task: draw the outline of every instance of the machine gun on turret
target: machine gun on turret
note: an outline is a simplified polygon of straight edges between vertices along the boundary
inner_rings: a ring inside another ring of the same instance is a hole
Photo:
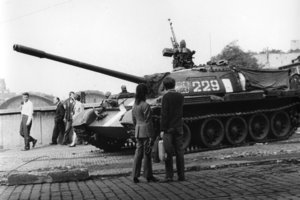
[[[179,46],[179,45],[176,38],[172,24],[171,19],[168,19],[169,22],[172,35],[172,37],[170,37],[170,38],[173,48],[164,48],[163,51],[163,56],[170,57],[172,57],[174,55],[175,51]]]
[[[171,31],[173,37],[170,38],[171,40],[172,45],[174,49],[179,47],[179,45],[176,39],[176,38],[173,28],[172,24],[171,19],[168,19],[170,25]]]
[[[182,40],[180,41],[180,45],[178,44],[174,31],[171,20],[169,19],[168,19],[170,26],[171,32],[172,34],[171,41],[173,48],[167,48],[163,49],[163,56],[170,57],[174,56],[173,57],[173,66],[174,70],[177,70],[186,68],[190,68],[194,67],[193,58],[194,53],[195,55],[195,51],[190,51],[187,47],[186,49],[186,44],[184,40]]]

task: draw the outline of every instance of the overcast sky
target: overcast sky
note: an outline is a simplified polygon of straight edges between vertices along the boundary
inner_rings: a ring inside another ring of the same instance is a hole
[[[41,59],[12,51],[13,44],[19,44],[31,47],[72,59],[140,76],[171,70],[171,58],[161,56],[163,48],[171,47],[170,37],[171,33],[167,19],[172,18],[175,33],[178,40],[185,39],[189,48],[196,51],[194,62],[198,64],[205,63],[213,56],[219,53],[230,42],[237,40],[239,45],[243,50],[260,51],[267,47],[273,49],[290,50],[290,40],[300,40],[300,0],[188,0],[182,1],[174,0],[54,0],[0,0],[0,78],[5,78],[7,87],[14,92],[35,91],[65,97],[69,91],[92,90],[119,92],[122,84],[127,85],[129,91],[134,91],[136,85],[129,82],[88,71],[45,59]]]

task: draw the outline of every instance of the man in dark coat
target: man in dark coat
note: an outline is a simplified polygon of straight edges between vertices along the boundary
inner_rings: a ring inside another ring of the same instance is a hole
[[[54,126],[52,138],[52,143],[51,141],[50,145],[56,145],[57,143],[58,136],[63,135],[65,130],[64,118],[65,114],[65,110],[63,105],[59,98],[60,97],[54,97],[54,104],[57,106],[56,109],[54,121]]]
[[[74,106],[75,102],[74,98],[75,94],[72,90],[69,94],[69,98],[66,100],[65,100],[63,104],[65,109],[65,115],[64,119],[65,123],[65,131],[63,140],[63,144],[69,144],[73,135],[72,126],[72,117],[74,113]]]
[[[161,182],[166,182],[173,181],[173,177],[174,173],[173,170],[173,151],[175,151],[176,159],[176,164],[178,177],[178,181],[185,181],[184,168],[184,160],[183,137],[183,106],[184,98],[182,94],[175,91],[175,80],[170,77],[166,77],[163,81],[163,85],[167,91],[162,98],[161,119],[161,137],[163,138],[163,142],[166,154],[165,162],[166,178]]]

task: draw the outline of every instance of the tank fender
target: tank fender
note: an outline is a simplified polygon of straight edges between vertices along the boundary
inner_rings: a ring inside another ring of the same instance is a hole
[[[125,114],[121,117],[120,122],[123,126],[123,124],[129,125],[133,125],[132,116],[132,109],[128,111],[124,113]]]

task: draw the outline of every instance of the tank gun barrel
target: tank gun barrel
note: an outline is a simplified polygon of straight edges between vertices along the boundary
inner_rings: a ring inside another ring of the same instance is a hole
[[[16,45],[13,46],[13,49],[18,52],[22,53],[41,58],[45,58],[59,62],[60,62],[71,65],[81,68],[100,73],[104,74],[121,79],[131,82],[138,83],[145,83],[146,79],[142,77],[132,75],[117,71],[112,70],[97,66],[81,62],[63,57],[47,53],[43,51],[36,49],[16,44]]]

